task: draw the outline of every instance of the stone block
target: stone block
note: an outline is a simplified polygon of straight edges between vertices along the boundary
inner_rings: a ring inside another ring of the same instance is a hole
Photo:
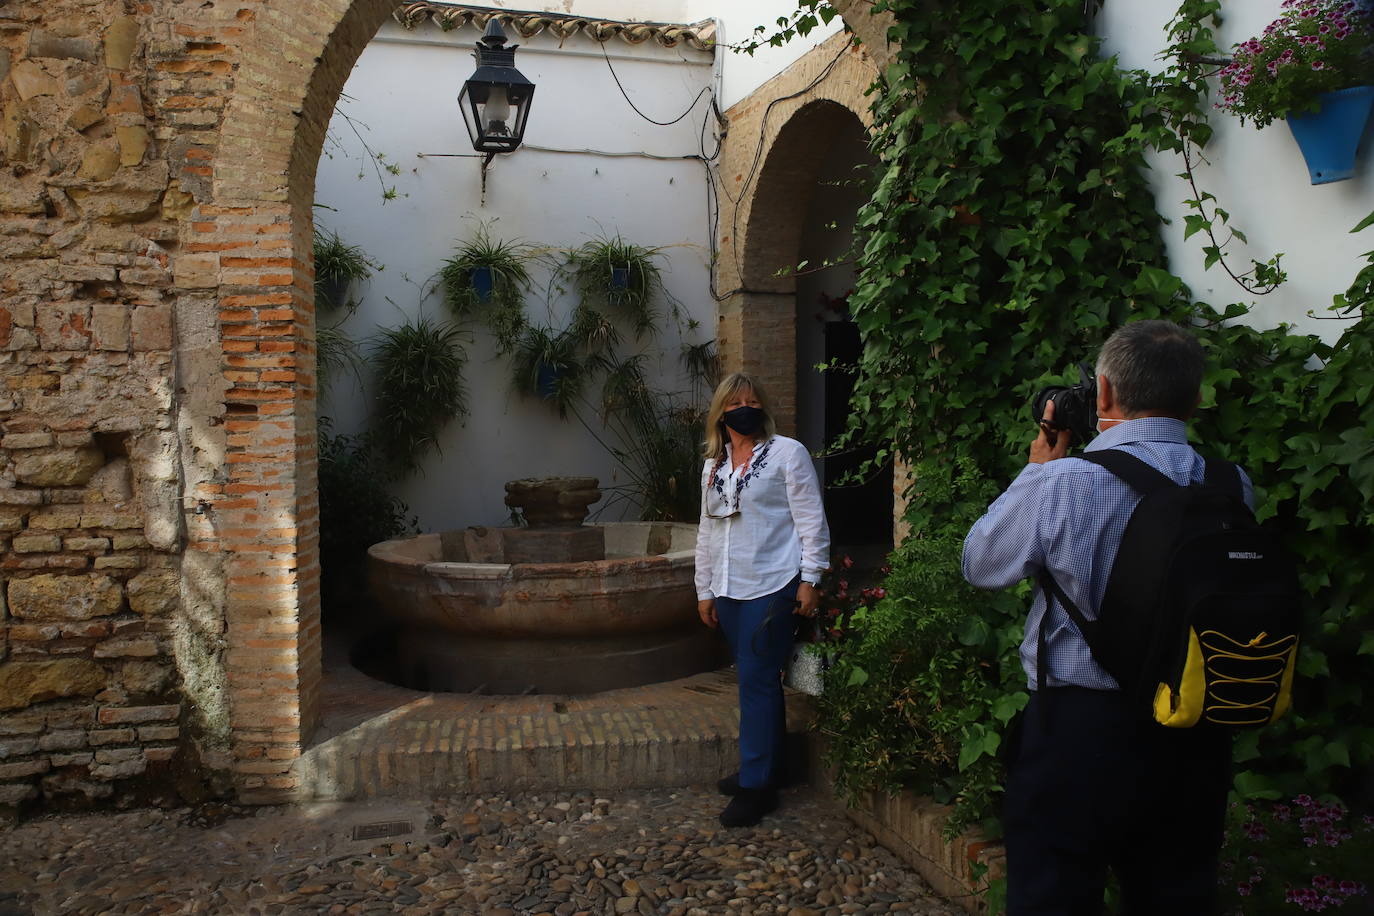
[[[56,95],[60,93],[60,86],[57,79],[51,75],[37,62],[30,60],[22,60],[11,67],[10,78],[21,100],[26,102],[35,97],[46,95]]]
[[[78,658],[65,658],[45,661],[11,661],[0,664],[0,710],[22,709],[37,703],[59,698],[94,695],[105,686],[107,675],[101,666],[90,660]]]
[[[172,312],[170,306],[144,306],[133,309],[131,343],[134,351],[155,351],[170,350],[172,346]]]
[[[99,144],[89,147],[83,155],[81,164],[77,173],[77,177],[84,180],[95,182],[107,181],[115,175],[121,165],[121,154],[116,146],[109,144]]]
[[[148,570],[130,579],[126,585],[130,609],[146,617],[164,615],[176,607],[180,598],[180,587],[178,575],[170,570]]]
[[[114,70],[125,70],[129,68],[136,50],[139,28],[137,20],[129,15],[116,18],[107,29],[104,38],[105,62],[107,68]]]
[[[75,537],[63,539],[62,548],[67,551],[84,552],[104,552],[110,548],[110,542],[108,538]]]
[[[88,802],[111,797],[115,788],[107,782],[94,780],[87,777],[95,775],[85,766],[69,766],[45,776],[42,781],[44,794],[49,797],[73,796],[82,795]]]
[[[129,694],[136,696],[162,694],[172,683],[173,673],[170,667],[155,662],[139,661],[130,661],[121,665],[116,677],[119,685]]]
[[[50,761],[54,769],[58,769],[71,766],[87,766],[93,761],[94,755],[89,752],[82,752],[71,754],[54,754],[50,756]]]
[[[93,653],[95,658],[154,657],[160,654],[160,649],[155,639],[148,638],[113,640],[96,647]]]
[[[14,468],[15,476],[19,483],[41,487],[66,486],[84,486],[105,462],[105,455],[98,448],[82,448],[25,454],[16,458]]]
[[[219,286],[219,260],[217,256],[204,254],[182,254],[177,257],[173,266],[174,279],[177,286],[189,289],[200,289],[213,288]]]
[[[48,432],[30,432],[28,433],[11,433],[0,438],[0,447],[8,449],[18,449],[41,448],[51,446],[54,442],[54,436]]]
[[[92,320],[91,327],[94,345],[97,349],[113,351],[128,351],[130,344],[130,311],[127,305],[119,303],[100,303],[92,306]]]
[[[114,744],[125,744],[132,743],[135,739],[135,731],[131,728],[114,728],[110,729],[97,729],[90,732],[88,739],[90,745],[96,747]]]
[[[47,197],[43,185],[28,181],[24,182],[8,179],[4,182],[0,182],[0,209],[15,213],[35,216],[39,216],[45,213]]]
[[[89,39],[62,36],[36,28],[30,35],[28,54],[30,58],[76,59],[94,63],[100,59],[100,48],[96,41]]]
[[[178,739],[180,732],[179,726],[144,726],[137,729],[138,739],[141,742],[164,741],[174,741]]]
[[[22,784],[6,785],[0,786],[0,805],[8,805],[12,806],[21,804],[34,798],[39,794],[36,786],[26,783]]]
[[[132,556],[102,556],[95,558],[93,565],[95,569],[127,570],[142,568],[143,562],[140,558]]]
[[[80,527],[81,517],[79,507],[62,507],[43,512],[31,514],[29,521],[29,527],[33,530],[62,530]]]
[[[151,139],[147,128],[140,125],[118,126],[115,132],[120,151],[120,165],[125,166],[136,166],[141,164],[148,149]]]
[[[139,775],[146,771],[148,761],[140,754],[137,758],[123,761],[105,764],[98,763],[90,768],[90,773],[93,778],[108,780],[127,778]]]
[[[82,303],[44,303],[40,304],[37,314],[38,334],[41,348],[47,350],[87,350],[91,342],[90,322],[90,306]]]
[[[65,751],[85,747],[87,743],[85,730],[62,730],[48,733],[39,739],[38,746],[44,751]]]
[[[110,223],[119,224],[142,222],[151,218],[157,214],[163,190],[147,190],[135,188],[82,188],[72,187],[67,192],[85,217]]]
[[[0,505],[19,506],[37,506],[43,503],[43,494],[41,490],[28,490],[11,487],[0,487]]]
[[[0,759],[3,759],[31,754],[39,748],[39,740],[32,738],[13,738],[0,741]]]
[[[99,107],[89,104],[82,104],[76,108],[68,118],[67,123],[69,127],[79,132],[87,129],[105,120],[105,114]]]
[[[63,575],[43,574],[21,579],[12,580],[8,586],[8,599],[11,614],[18,618],[46,620],[82,620],[115,614],[123,607],[123,592],[118,582],[105,575]]]
[[[96,716],[102,725],[134,725],[146,722],[161,722],[176,721],[177,715],[181,715],[181,707],[174,705],[166,706],[139,706],[109,707],[100,711]]]
[[[53,553],[61,551],[61,538],[56,535],[38,535],[36,536],[23,536],[12,538],[11,547],[16,553]]]

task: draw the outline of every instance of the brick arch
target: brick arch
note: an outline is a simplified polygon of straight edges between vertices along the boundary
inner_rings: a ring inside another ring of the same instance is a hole
[[[791,294],[796,292],[796,278],[787,270],[795,266],[804,224],[828,146],[827,139],[849,134],[861,120],[855,112],[836,101],[822,99],[809,102],[795,112],[782,127],[763,160],[752,194],[740,261],[741,285],[755,291]]]
[[[317,164],[333,108],[357,57],[395,6],[394,0],[310,0],[297,3],[254,6],[215,150],[210,206],[199,206],[190,218],[189,267],[214,273],[220,363],[224,378],[221,469],[206,468],[206,478],[222,480],[222,497],[212,503],[209,537],[223,551],[224,674],[233,781],[244,801],[272,801],[298,792],[292,769],[318,719],[321,660],[312,243],[312,205]]]
[[[721,176],[726,193],[722,202],[716,287],[724,296],[719,312],[718,344],[726,368],[755,374],[769,389],[783,433],[795,432],[796,392],[796,281],[792,276],[776,276],[779,269],[795,265],[805,218],[829,139],[857,121],[867,130],[872,126],[867,93],[879,72],[863,45],[854,46],[849,35],[841,32],[806,54],[789,69],[728,110],[729,131],[722,150]]]

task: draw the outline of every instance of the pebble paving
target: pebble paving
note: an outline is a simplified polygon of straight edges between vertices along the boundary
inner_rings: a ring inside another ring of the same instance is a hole
[[[833,800],[805,788],[784,792],[783,806],[754,829],[724,830],[716,819],[724,800],[707,788],[628,790],[606,797],[585,793],[465,796],[410,803],[391,839],[353,840],[352,828],[381,814],[361,804],[323,809],[299,806],[256,808],[221,806],[51,817],[0,829],[0,916],[39,914],[383,914],[480,914],[484,916],[705,916],[711,914],[798,916],[895,913],[952,916],[963,911],[935,896],[916,874],[847,819]]]

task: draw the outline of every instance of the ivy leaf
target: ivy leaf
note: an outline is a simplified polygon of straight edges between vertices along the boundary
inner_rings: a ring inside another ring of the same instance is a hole
[[[867,683],[869,679],[869,675],[865,669],[856,666],[851,671],[846,683],[847,687],[861,686]]]

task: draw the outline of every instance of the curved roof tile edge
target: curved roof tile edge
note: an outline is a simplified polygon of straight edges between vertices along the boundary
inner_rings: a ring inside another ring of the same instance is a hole
[[[684,44],[699,51],[713,51],[715,46],[715,23],[711,20],[688,24],[615,21],[547,12],[531,12],[428,2],[409,2],[400,6],[392,16],[408,30],[428,19],[445,31],[468,26],[483,30],[491,18],[497,18],[505,28],[512,28],[522,37],[527,39],[546,31],[562,40],[581,32],[596,41],[603,43],[617,37],[634,46],[650,40],[661,46],[669,48]]]

